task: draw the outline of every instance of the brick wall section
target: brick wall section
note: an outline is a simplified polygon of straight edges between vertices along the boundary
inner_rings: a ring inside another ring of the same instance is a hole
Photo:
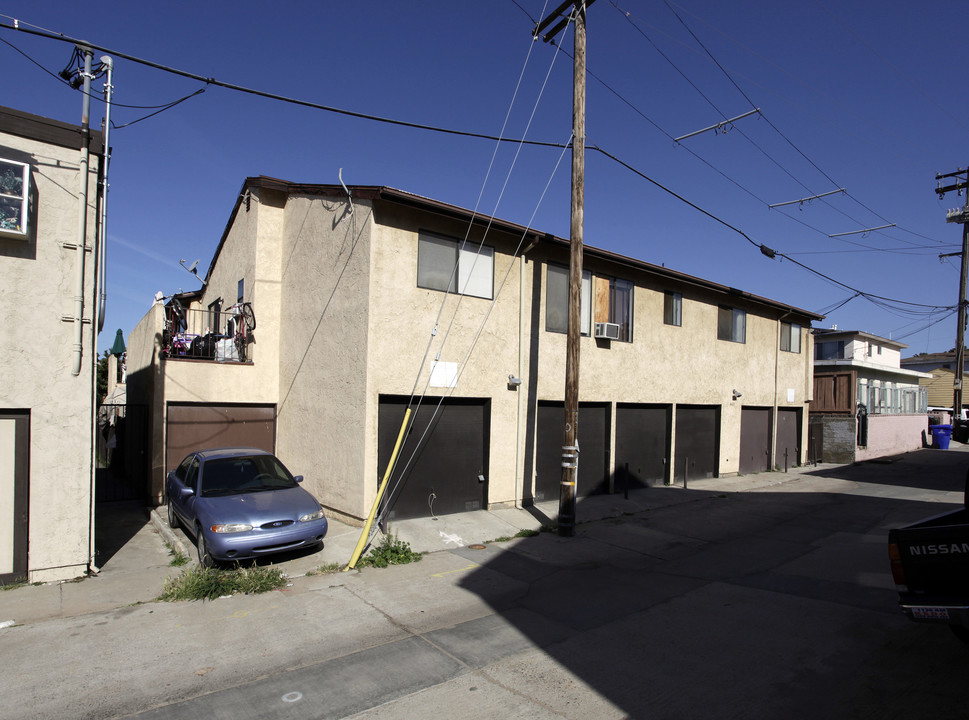
[[[817,458],[820,462],[849,464],[855,462],[856,434],[856,419],[851,415],[825,415],[811,414],[809,422],[812,426],[812,433],[819,433],[823,439],[821,443],[821,456]],[[813,427],[817,425],[821,428]]]

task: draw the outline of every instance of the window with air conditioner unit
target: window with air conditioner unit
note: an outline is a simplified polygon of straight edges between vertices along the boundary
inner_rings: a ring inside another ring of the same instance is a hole
[[[600,322],[595,323],[594,337],[601,339],[618,340],[620,339],[620,325],[616,323]]]
[[[581,311],[580,326],[582,335],[591,335],[597,338],[628,342],[632,342],[632,319],[633,283],[611,277],[595,276],[590,272],[584,271],[581,286]],[[567,333],[569,271],[567,267],[548,264],[546,275],[546,331]]]
[[[29,197],[29,166],[24,163],[0,159],[0,236],[26,239],[28,235]]]

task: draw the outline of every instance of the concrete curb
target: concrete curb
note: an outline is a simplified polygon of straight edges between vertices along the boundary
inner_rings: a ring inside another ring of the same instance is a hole
[[[165,543],[178,553],[180,553],[192,559],[193,555],[183,542],[169,526],[166,518],[163,518],[159,511],[163,507],[167,507],[166,505],[153,508],[149,508],[149,512],[150,522],[162,537]]]

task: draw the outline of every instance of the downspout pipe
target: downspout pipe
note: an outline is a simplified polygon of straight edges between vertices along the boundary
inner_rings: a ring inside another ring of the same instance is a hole
[[[98,319],[96,336],[103,330],[105,320],[106,298],[106,226],[109,183],[108,182],[108,172],[110,160],[110,122],[112,91],[113,59],[108,56],[101,56],[100,61],[102,66],[106,71],[106,78],[104,88],[106,102],[103,133],[104,143],[104,150],[102,174],[101,209],[99,227],[99,237],[98,241],[99,249],[99,283]]]
[[[82,112],[80,165],[79,170],[79,192],[78,231],[76,269],[74,292],[74,334],[72,376],[78,376],[81,370],[83,345],[84,277],[85,263],[88,192],[90,128],[90,105],[91,71],[93,52],[88,46],[80,48],[84,58]]]

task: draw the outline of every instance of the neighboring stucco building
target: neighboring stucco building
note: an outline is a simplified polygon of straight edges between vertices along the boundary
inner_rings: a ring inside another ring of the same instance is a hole
[[[926,391],[919,382],[931,378],[930,374],[900,367],[901,351],[908,345],[863,332],[816,329],[814,333],[814,397],[811,407],[811,451],[814,458],[827,462],[849,463],[906,452],[922,447],[928,425]]]
[[[0,107],[0,346],[0,554],[0,582],[26,578],[32,582],[67,579],[82,575],[94,562],[93,468],[97,293],[99,183],[104,142],[100,133],[91,133],[87,139],[80,127]]]
[[[275,451],[329,510],[352,520],[367,515],[408,406],[416,417],[393,475],[392,517],[414,517],[558,498],[561,469],[566,333],[568,241],[504,221],[478,217],[466,210],[390,188],[295,184],[259,176],[245,180],[200,292],[157,303],[128,337],[128,401],[150,403],[153,417],[153,495],[163,503],[163,473],[198,445],[254,444]],[[817,314],[664,268],[585,246],[581,353],[578,494],[621,491],[630,485],[647,485],[796,465],[805,458],[807,403],[811,400],[813,344],[809,329]],[[257,323],[250,333],[240,317],[247,302]]]

